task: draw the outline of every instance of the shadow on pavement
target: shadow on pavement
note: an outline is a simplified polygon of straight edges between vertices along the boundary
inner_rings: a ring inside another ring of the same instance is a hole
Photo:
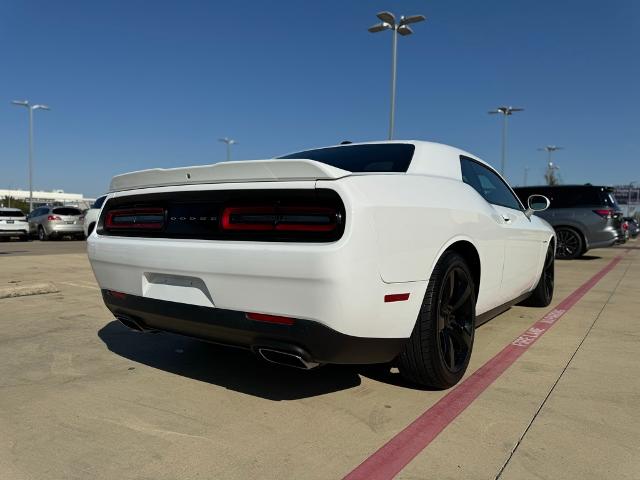
[[[575,259],[576,260],[597,260],[602,258],[603,257],[592,255],[584,255]]]
[[[99,330],[98,335],[110,351],[130,360],[172,373],[204,382],[221,386],[239,392],[275,401],[300,399],[348,389],[360,385],[361,381],[357,366],[338,366],[330,365],[306,371],[270,364],[257,359],[250,351],[212,344],[182,336],[166,333],[144,334],[127,329],[116,321],[112,321]]]

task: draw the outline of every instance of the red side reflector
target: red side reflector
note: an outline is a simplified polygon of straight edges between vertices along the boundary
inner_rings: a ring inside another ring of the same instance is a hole
[[[292,318],[265,314],[257,313],[246,313],[246,318],[250,320],[283,325],[293,325],[296,321]]]
[[[385,295],[384,298],[384,302],[388,303],[391,302],[405,301],[409,299],[410,294],[408,293],[402,293],[400,294],[393,294]]]
[[[123,299],[126,298],[127,294],[124,294],[126,293],[111,290],[107,290],[107,291],[109,295],[119,299]]]

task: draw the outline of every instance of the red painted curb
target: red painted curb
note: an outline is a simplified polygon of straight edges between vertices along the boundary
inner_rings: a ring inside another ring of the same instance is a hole
[[[406,465],[426,447],[488,387],[592,288],[621,261],[622,256],[617,256],[602,269],[558,304],[555,308],[534,324],[496,355],[458,385],[450,390],[445,396],[369,457],[345,477],[344,480],[385,480],[394,478]]]

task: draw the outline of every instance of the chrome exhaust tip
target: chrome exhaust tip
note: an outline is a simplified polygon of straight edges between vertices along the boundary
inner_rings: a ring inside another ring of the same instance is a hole
[[[144,333],[149,332],[155,332],[155,330],[147,328],[144,324],[131,317],[119,314],[120,315],[116,315],[116,319],[125,326],[133,330]]]
[[[295,353],[269,348],[263,348],[261,347],[256,349],[259,356],[268,362],[305,370],[309,370],[319,366],[320,364],[316,362],[307,361],[301,356]]]

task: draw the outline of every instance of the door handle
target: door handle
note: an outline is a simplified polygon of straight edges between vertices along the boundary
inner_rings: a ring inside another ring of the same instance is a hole
[[[511,218],[507,215],[503,214],[501,215],[504,221],[508,223],[512,222],[511,221]]]

